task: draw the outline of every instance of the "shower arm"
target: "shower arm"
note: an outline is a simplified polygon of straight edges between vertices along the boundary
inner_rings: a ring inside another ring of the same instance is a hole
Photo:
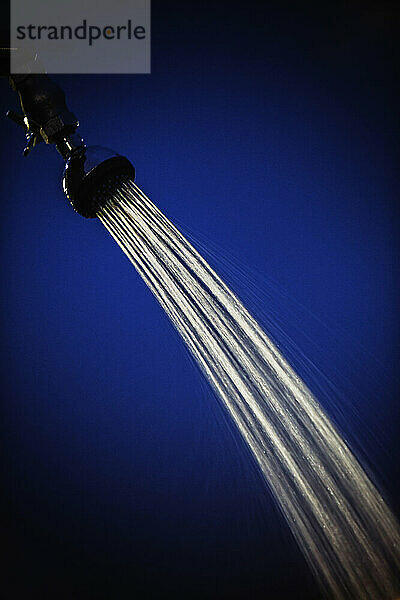
[[[76,133],[79,123],[75,115],[67,107],[64,93],[60,86],[46,74],[15,74],[8,77],[12,89],[18,93],[22,112],[19,114],[11,110],[7,112],[7,116],[24,129],[27,140],[23,153],[25,157],[39,143],[43,141],[48,144],[54,144],[59,153],[66,160],[76,152],[85,148],[82,138]]]

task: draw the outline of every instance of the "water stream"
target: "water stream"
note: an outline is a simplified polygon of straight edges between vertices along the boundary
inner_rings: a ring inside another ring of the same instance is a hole
[[[328,596],[339,599],[394,600],[398,591],[400,564],[400,533],[398,524],[385,502],[315,398],[239,300],[177,229],[133,182],[127,182],[98,214],[99,218],[132,262],[179,332],[248,445],[310,566]]]

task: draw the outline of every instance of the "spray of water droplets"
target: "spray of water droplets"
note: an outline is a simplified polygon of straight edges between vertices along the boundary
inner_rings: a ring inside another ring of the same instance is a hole
[[[237,298],[182,235],[133,182],[127,181],[98,214],[99,218],[132,262],[179,332],[248,445],[309,564],[329,597],[340,599],[395,599],[400,565],[400,534],[398,524],[377,490],[314,397],[257,323]]]

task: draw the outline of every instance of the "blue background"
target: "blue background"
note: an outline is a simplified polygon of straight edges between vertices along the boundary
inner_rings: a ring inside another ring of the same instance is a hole
[[[398,308],[398,176],[395,152],[398,130],[394,91],[395,16],[392,3],[335,3],[330,9],[290,4],[246,5],[233,11],[227,1],[200,10],[186,3],[153,2],[151,76],[57,76],[88,143],[108,146],[129,157],[137,167],[137,183],[169,217],[192,235],[195,243],[256,314],[317,395],[376,480],[394,510],[399,511]],[[38,591],[42,598],[158,598],[170,592],[175,598],[317,598],[321,596],[293,539],[235,431],[227,425],[221,409],[175,331],[138,275],[99,222],[82,218],[71,210],[61,190],[62,161],[52,148],[40,146],[26,159],[22,158],[23,135],[10,121],[1,119],[1,333],[3,530],[8,556],[7,597]],[[0,113],[18,104],[3,80]]]

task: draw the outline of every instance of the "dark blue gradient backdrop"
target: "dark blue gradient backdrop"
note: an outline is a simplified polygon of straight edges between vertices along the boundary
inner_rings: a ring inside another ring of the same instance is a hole
[[[310,385],[322,388],[320,400],[375,476],[393,509],[399,509],[398,382],[398,187],[395,148],[398,132],[394,83],[396,17],[391,2],[333,3],[329,7],[248,3],[233,11],[229,2],[198,8],[187,3],[153,2],[152,74],[148,76],[57,76],[88,143],[108,146],[129,157],[137,167],[137,183],[170,218],[186,225],[207,246],[217,245],[213,263],[257,314],[273,313],[293,342],[340,390],[332,395],[325,380],[311,375],[277,331],[273,334]],[[36,593],[42,598],[94,599],[155,598],[297,599],[321,597],[306,564],[236,432],[226,424],[223,412],[159,306],[116,244],[97,221],[84,219],[71,210],[61,189],[62,161],[52,147],[38,146],[27,159],[22,158],[23,134],[3,117],[1,121],[1,213],[2,517],[8,562],[5,598]],[[3,80],[0,113],[17,106],[16,99]],[[248,292],[246,269],[255,275],[259,293],[253,305]],[[236,256],[246,272],[234,283]],[[232,265],[219,264],[218,254]]]

